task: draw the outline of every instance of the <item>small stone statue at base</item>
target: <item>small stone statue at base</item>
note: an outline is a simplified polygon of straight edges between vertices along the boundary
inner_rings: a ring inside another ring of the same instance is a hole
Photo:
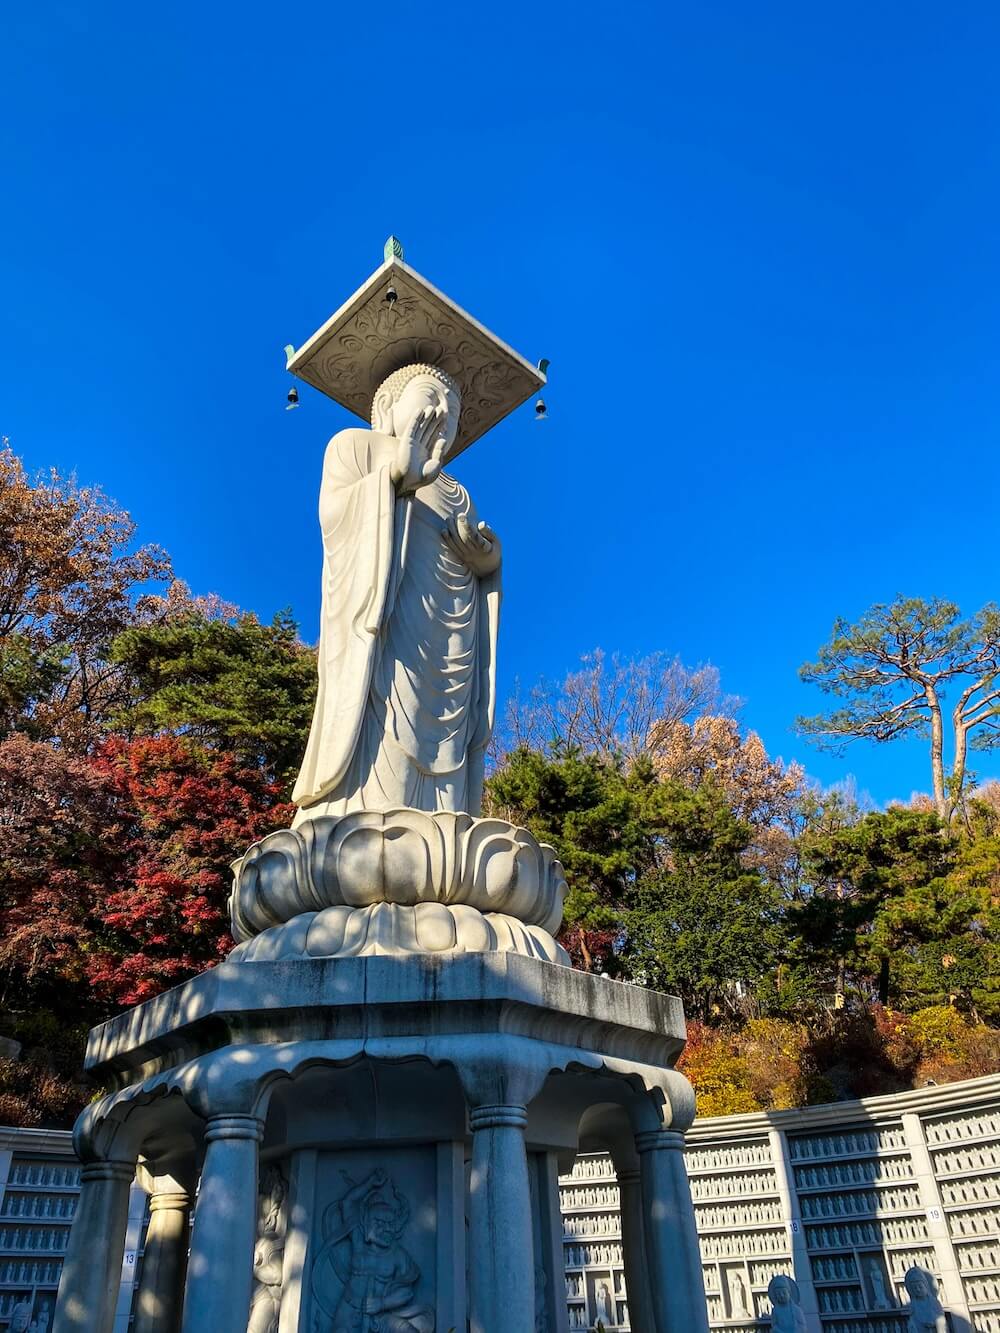
[[[904,1285],[910,1298],[910,1303],[907,1309],[908,1316],[907,1333],[949,1333],[946,1315],[936,1293],[936,1281],[930,1273],[918,1267],[911,1267],[904,1275]]]
[[[13,1308],[10,1325],[10,1333],[27,1333],[32,1312],[32,1301],[28,1298],[17,1303]]]
[[[768,1287],[768,1296],[772,1304],[771,1321],[772,1333],[806,1333],[806,1323],[800,1304],[800,1295],[797,1283],[787,1275],[779,1274],[772,1279]]]

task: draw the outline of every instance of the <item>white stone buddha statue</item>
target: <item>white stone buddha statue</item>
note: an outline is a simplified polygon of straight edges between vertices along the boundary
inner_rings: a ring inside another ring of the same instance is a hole
[[[495,661],[500,599],[500,546],[494,533],[477,518],[467,490],[441,470],[458,430],[461,401],[457,381],[433,364],[409,364],[389,375],[373,395],[372,430],[346,429],[327,446],[319,505],[324,552],[318,698],[305,758],[292,796],[299,808],[295,826],[318,816],[399,807],[480,813],[485,754],[494,721]]]

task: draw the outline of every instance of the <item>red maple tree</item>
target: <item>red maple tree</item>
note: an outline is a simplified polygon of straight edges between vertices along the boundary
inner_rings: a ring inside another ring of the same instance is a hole
[[[243,765],[233,756],[168,735],[129,740],[112,736],[90,757],[80,758],[16,734],[0,744],[0,882],[0,966],[40,990],[67,983],[78,985],[83,1002],[119,1006],[137,1003],[221,960],[232,946],[227,913],[231,860],[260,836],[291,821],[292,808],[280,801],[281,789],[258,768]]]

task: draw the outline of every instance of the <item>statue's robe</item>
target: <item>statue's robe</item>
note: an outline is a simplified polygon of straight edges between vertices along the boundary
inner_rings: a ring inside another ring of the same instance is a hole
[[[499,572],[480,580],[445,541],[446,524],[464,514],[474,527],[477,520],[467,491],[444,473],[412,494],[397,495],[389,471],[399,442],[376,432],[352,429],[333,437],[326,452],[319,505],[324,554],[318,697],[304,761],[292,797],[300,807],[295,824],[319,815],[399,807],[480,813],[485,753],[492,729],[495,706],[495,666],[500,597]]]

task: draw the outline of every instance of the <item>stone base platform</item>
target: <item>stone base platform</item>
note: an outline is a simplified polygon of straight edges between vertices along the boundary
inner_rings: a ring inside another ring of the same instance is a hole
[[[566,1326],[557,1177],[580,1148],[612,1151],[622,1193],[626,1277],[633,1333],[708,1333],[698,1245],[681,1148],[695,1109],[691,1087],[672,1067],[684,1043],[683,1015],[678,1000],[512,952],[229,962],[93,1030],[86,1060],[91,1075],[111,1090],[82,1114],[74,1138],[84,1166],[84,1186],[63,1275],[53,1333],[109,1333],[121,1264],[128,1186],[138,1166],[151,1194],[151,1219],[136,1312],[135,1333],[450,1333],[560,1333]],[[188,1262],[188,1214],[197,1192]]]

